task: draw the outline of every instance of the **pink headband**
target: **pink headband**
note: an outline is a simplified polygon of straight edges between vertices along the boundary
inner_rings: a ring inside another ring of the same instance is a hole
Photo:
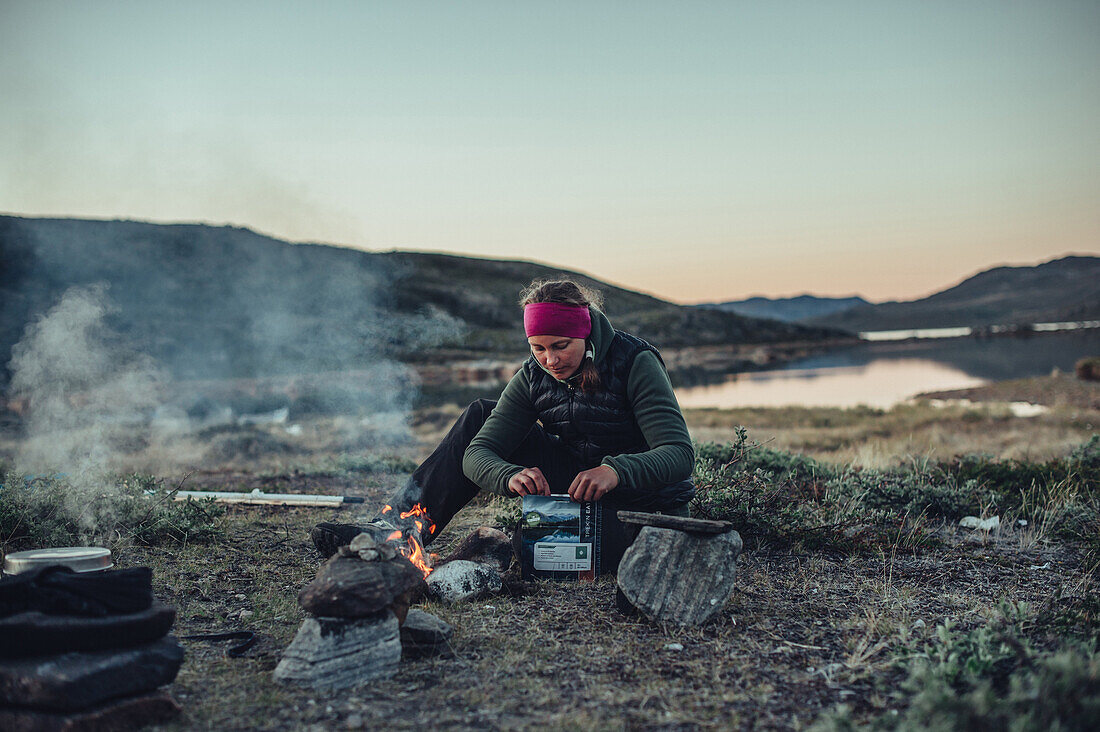
[[[576,338],[587,338],[591,332],[591,319],[588,307],[553,303],[534,303],[524,306],[524,326],[527,337],[549,335]]]

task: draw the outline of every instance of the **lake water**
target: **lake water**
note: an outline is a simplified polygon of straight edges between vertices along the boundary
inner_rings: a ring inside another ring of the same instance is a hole
[[[898,342],[871,342],[836,350],[790,363],[780,369],[736,374],[719,383],[679,388],[675,391],[682,407],[803,406],[869,406],[887,408],[923,392],[967,388],[999,380],[1049,374],[1054,368],[1071,373],[1075,362],[1082,357],[1100,355],[1100,330],[1092,329],[1046,333],[1020,337],[948,338]]]

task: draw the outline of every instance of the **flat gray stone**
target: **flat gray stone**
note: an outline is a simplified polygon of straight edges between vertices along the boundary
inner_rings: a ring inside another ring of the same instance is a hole
[[[629,602],[651,620],[687,626],[701,625],[723,608],[733,591],[737,558],[742,548],[741,538],[736,531],[709,535],[685,533],[675,529],[644,526],[625,553],[618,569],[618,587]]]
[[[400,633],[404,657],[412,659],[436,656],[454,656],[450,643],[454,630],[450,625],[433,615],[417,608],[411,608],[401,628]]]
[[[652,513],[625,511],[617,511],[617,518],[624,523],[675,529],[689,533],[704,534],[715,534],[729,531],[734,527],[730,521],[718,521]]]
[[[493,566],[467,560],[457,560],[441,565],[427,577],[427,593],[429,597],[445,602],[459,602],[476,599],[500,592],[502,588],[502,580],[500,574]]]
[[[401,656],[402,648],[397,617],[390,611],[386,610],[371,617],[354,619],[324,617],[308,618],[302,623],[296,636],[286,650],[274,673],[275,680],[311,687],[318,690],[334,690],[360,687],[375,679],[392,677],[396,673]]]
[[[174,681],[184,657],[183,649],[174,637],[168,636],[152,643],[113,651],[77,652],[0,661],[0,707],[9,705],[56,711],[80,710],[112,698],[132,695],[152,690]]]

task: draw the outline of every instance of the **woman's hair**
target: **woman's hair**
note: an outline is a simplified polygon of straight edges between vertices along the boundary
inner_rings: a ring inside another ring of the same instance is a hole
[[[599,291],[583,286],[571,280],[536,280],[522,291],[519,303],[521,307],[535,303],[554,303],[578,306],[591,306],[598,309],[602,308],[602,296]]]
[[[521,293],[520,302],[521,307],[536,303],[553,303],[585,307],[593,307],[598,309],[602,307],[602,295],[597,291],[570,280],[535,280]],[[600,386],[600,377],[593,359],[587,357],[583,360],[579,375],[579,387],[586,392],[596,391]],[[587,340],[584,348],[588,351],[591,343]]]

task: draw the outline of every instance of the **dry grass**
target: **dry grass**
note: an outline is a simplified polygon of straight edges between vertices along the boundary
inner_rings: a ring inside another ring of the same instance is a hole
[[[697,442],[729,442],[736,425],[746,426],[756,440],[775,449],[799,453],[830,462],[870,468],[884,468],[915,460],[943,460],[959,454],[985,454],[1004,459],[1048,460],[1065,454],[1100,428],[1100,410],[1085,410],[1073,407],[1058,407],[1038,417],[1015,417],[1006,403],[934,406],[929,401],[899,405],[889,410],[797,407],[784,408],[694,409],[684,410],[690,432]]]

